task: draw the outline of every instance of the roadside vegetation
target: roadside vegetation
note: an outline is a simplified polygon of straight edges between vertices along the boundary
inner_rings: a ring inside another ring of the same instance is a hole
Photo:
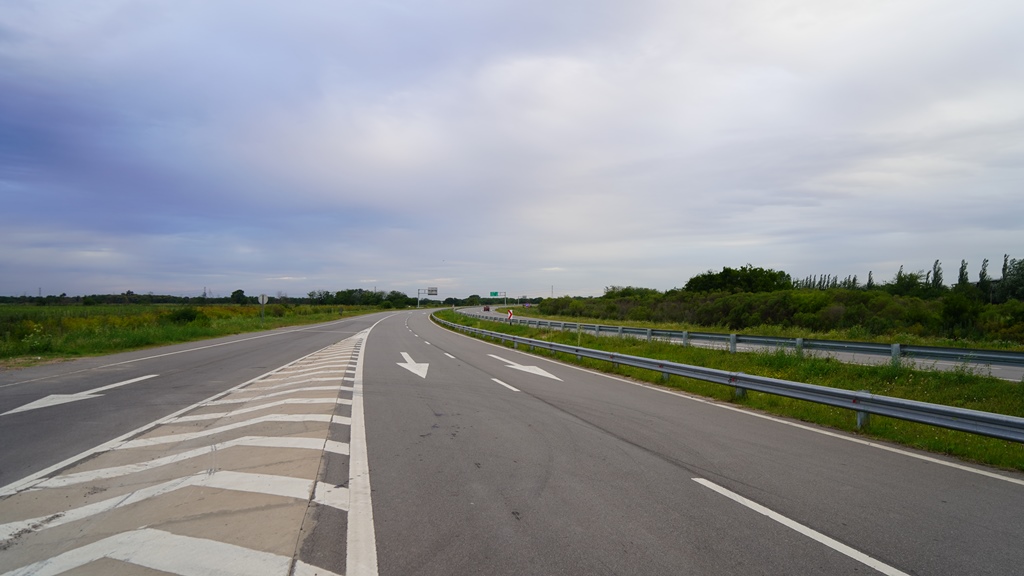
[[[55,359],[104,354],[275,328],[324,322],[347,316],[378,311],[378,306],[350,307],[276,303],[266,306],[261,320],[260,305],[234,304],[198,305],[132,304],[54,305],[41,306],[0,305],[0,368],[22,366]]]
[[[463,325],[530,338],[688,364],[851,390],[865,390],[876,394],[1024,417],[1024,383],[1008,382],[964,366],[952,372],[916,369],[908,365],[863,366],[844,363],[829,357],[798,356],[794,351],[771,351],[737,354],[722,351],[628,338],[598,337],[571,331],[566,332],[479,320],[447,310],[435,313],[440,318]],[[908,446],[1010,469],[1024,470],[1024,444],[1006,441],[873,415],[867,430],[856,430],[856,412],[752,391],[737,400],[731,387],[674,376],[665,381],[661,373],[613,365],[609,363],[535,349],[532,353],[555,357],[562,361],[719,400],[786,417],[899,443]]]

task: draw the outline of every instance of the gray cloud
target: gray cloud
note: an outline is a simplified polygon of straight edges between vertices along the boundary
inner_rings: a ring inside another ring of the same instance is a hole
[[[927,269],[937,257],[951,270],[968,258],[972,271],[1023,244],[1019,191],[1024,155],[1024,42],[1016,29],[1024,13],[1019,3],[998,1],[829,4],[795,1],[751,2],[613,2],[373,3],[138,2],[95,0],[69,5],[52,2],[7,2],[0,10],[0,218],[0,293],[144,291],[197,294],[205,286],[222,293],[374,287],[414,292],[428,283],[455,297],[495,290],[526,294],[597,293],[611,283],[671,288],[704,270],[751,263],[785,270],[796,276],[826,273],[889,278],[899,266]]]

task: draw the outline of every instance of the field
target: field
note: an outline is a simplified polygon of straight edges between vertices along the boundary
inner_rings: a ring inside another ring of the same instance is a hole
[[[0,305],[0,367],[24,366],[48,360],[110,353],[287,326],[309,324],[334,320],[344,316],[377,311],[377,307],[312,306],[308,305],[288,306],[277,304],[266,306],[263,319],[258,305],[214,305],[194,306],[147,304],[125,304],[127,305],[54,306]]]

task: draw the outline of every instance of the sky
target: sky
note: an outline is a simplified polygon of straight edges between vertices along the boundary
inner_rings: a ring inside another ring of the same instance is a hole
[[[150,0],[4,0],[0,5],[0,295],[146,293],[183,295],[288,294],[361,288],[408,293],[437,286],[440,299],[501,291],[511,296],[601,295],[607,286],[682,287],[694,274],[747,264],[786,271],[795,278],[827,274],[886,282],[899,270],[928,270],[939,259],[947,283],[955,282],[962,259],[975,280],[984,258],[997,278],[1005,255],[1024,257],[1024,6],[1020,0],[825,0],[518,0],[354,1]]]

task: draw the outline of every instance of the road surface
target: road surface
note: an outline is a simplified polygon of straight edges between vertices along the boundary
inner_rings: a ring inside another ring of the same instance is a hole
[[[1024,476],[878,443],[572,367],[456,334],[434,325],[425,311],[404,311],[0,374],[0,479],[0,574],[212,574],[446,574],[1010,574],[1024,566]]]

